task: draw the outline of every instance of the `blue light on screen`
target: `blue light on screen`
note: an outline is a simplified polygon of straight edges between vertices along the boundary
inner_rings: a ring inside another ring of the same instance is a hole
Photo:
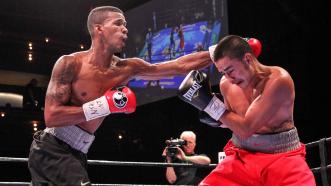
[[[193,24],[189,24],[183,25],[184,35],[184,50],[180,51],[179,44],[180,40],[177,32],[174,33],[175,47],[174,46],[175,55],[170,55],[169,51],[170,39],[171,28],[165,28],[153,33],[152,50],[152,61],[149,63],[157,63],[169,60],[180,57],[180,56],[194,52],[198,50],[198,47],[202,47],[203,50],[207,50],[210,45],[217,44],[221,29],[221,24],[219,21],[211,22],[209,26],[207,21],[201,21]],[[164,89],[177,89],[185,76],[176,76],[162,79],[157,83]],[[129,82],[130,87],[144,88],[148,85],[149,81],[137,79],[135,79]],[[139,57],[147,61],[148,61],[147,49],[147,45],[145,44],[139,53]]]

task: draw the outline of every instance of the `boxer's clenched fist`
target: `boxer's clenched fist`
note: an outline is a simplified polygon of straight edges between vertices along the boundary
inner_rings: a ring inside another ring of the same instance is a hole
[[[225,111],[226,109],[224,103],[216,96],[211,93],[211,86],[208,77],[205,73],[196,70],[192,70],[185,78],[181,84],[179,88],[179,98],[188,103],[192,105],[198,109],[207,113],[214,119],[218,121]]]
[[[87,103],[83,104],[83,108],[86,119],[86,121],[101,117],[106,116],[112,113],[131,113],[135,111],[136,107],[136,98],[134,92],[129,88],[124,86],[118,88],[109,90],[101,97]]]

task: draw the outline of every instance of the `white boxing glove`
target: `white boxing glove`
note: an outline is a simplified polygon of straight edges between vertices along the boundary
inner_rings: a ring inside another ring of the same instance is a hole
[[[215,62],[214,57],[214,52],[217,45],[216,43],[215,45],[213,45],[208,48],[211,60],[214,62]]]

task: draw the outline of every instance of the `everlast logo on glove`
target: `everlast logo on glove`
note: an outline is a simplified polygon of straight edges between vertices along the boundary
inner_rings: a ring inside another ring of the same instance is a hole
[[[217,122],[226,109],[224,103],[215,96],[211,91],[211,87],[208,76],[204,73],[196,70],[193,70],[185,77],[179,88],[178,93],[179,98],[188,103],[192,105],[201,111],[205,112],[211,116]]]
[[[194,82],[191,88],[189,88],[189,90],[182,96],[184,97],[190,101],[192,100],[192,98],[197,91],[198,90],[202,87],[201,85],[195,82]]]
[[[179,88],[179,98],[188,103],[192,104],[200,110],[202,110],[206,107],[208,103],[205,103],[203,100],[208,98],[204,92],[208,91],[211,87],[208,78],[207,74],[204,73],[196,70],[192,70],[184,79]]]

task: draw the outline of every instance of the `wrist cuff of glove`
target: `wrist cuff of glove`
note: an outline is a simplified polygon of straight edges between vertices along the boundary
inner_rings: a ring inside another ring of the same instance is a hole
[[[211,60],[214,62],[215,62],[214,57],[214,52],[217,45],[213,45],[208,48],[208,49],[210,56]]]
[[[207,113],[214,119],[217,121],[219,121],[220,118],[226,110],[226,108],[223,102],[214,95],[212,99],[204,110]]]
[[[110,114],[110,112],[107,100],[105,96],[102,96],[102,97],[86,103],[82,105],[86,121],[88,121],[101,117],[106,116]]]

